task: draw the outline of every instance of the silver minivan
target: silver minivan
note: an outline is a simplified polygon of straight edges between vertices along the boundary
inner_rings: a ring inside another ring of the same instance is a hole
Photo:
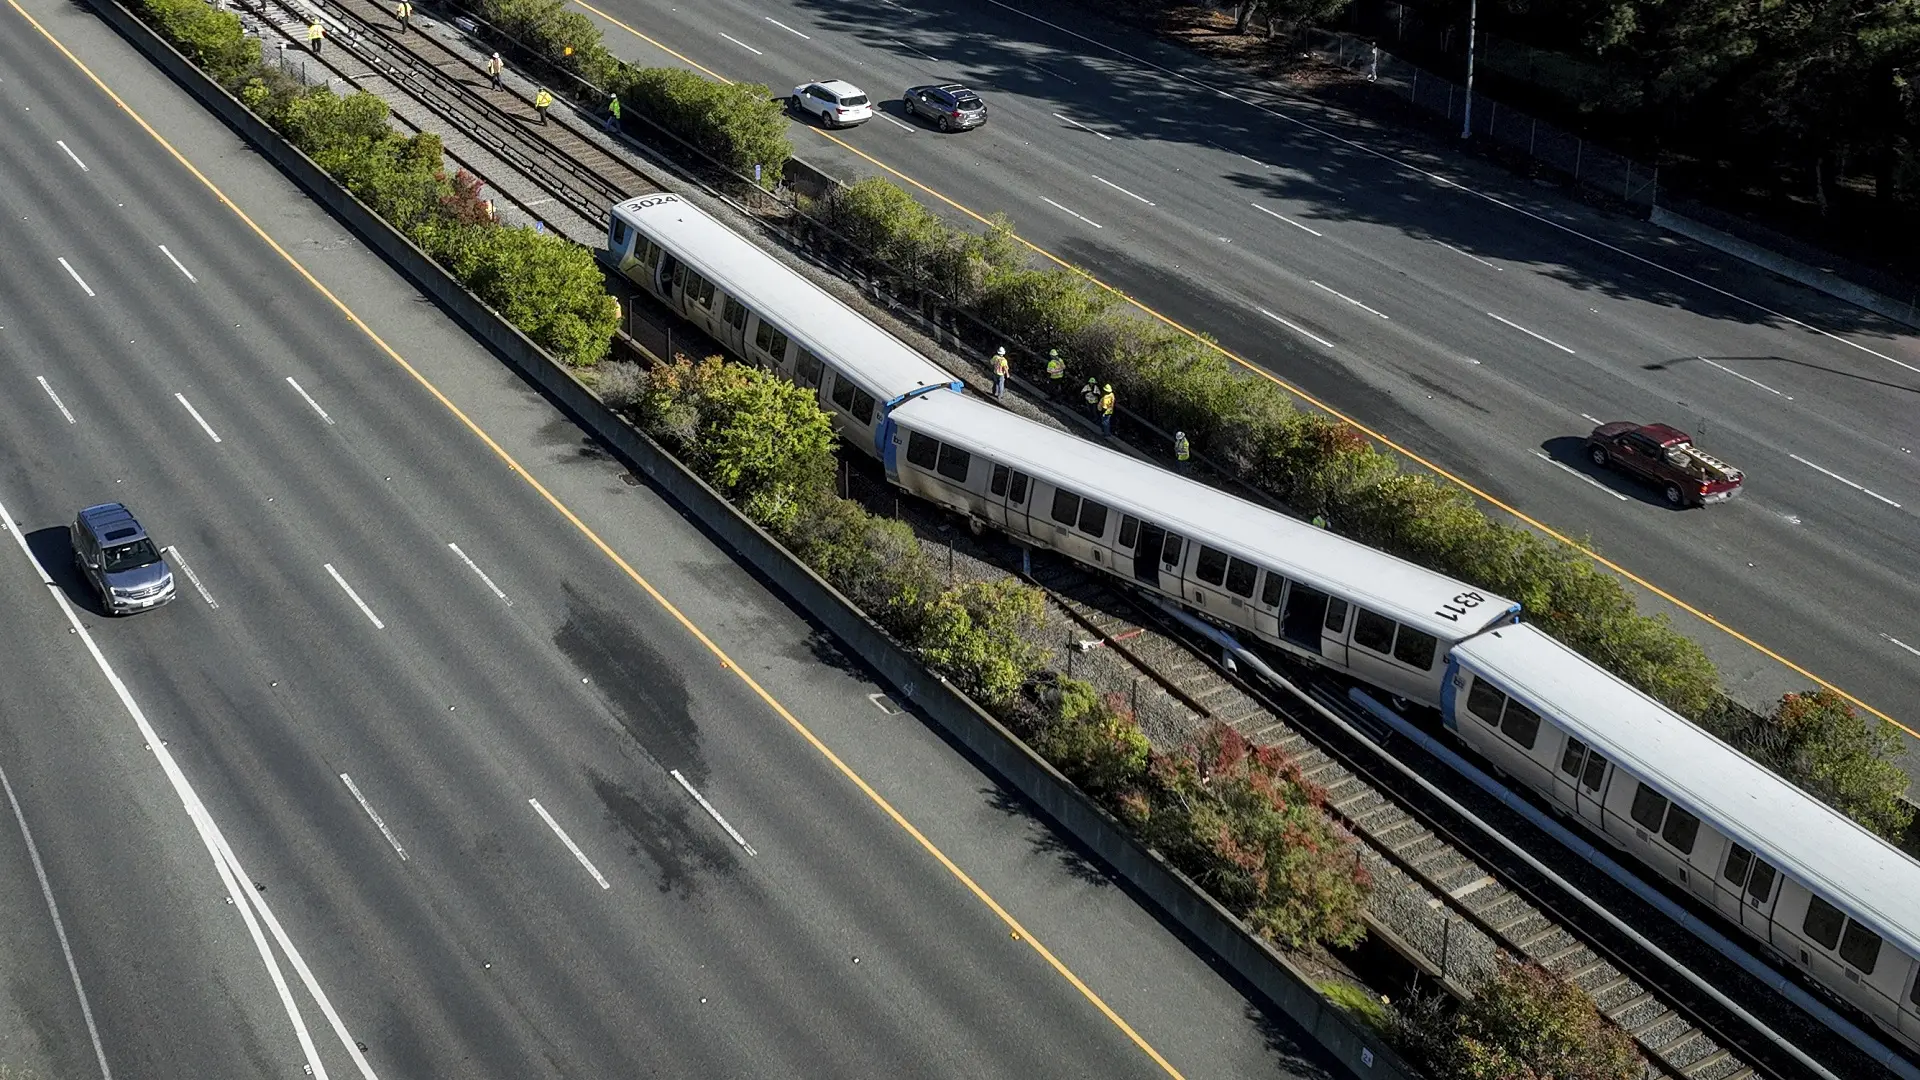
[[[170,568],[148,534],[123,504],[109,503],[81,509],[70,531],[76,566],[95,591],[104,609],[111,614],[125,614],[163,605],[175,597],[175,583]]]

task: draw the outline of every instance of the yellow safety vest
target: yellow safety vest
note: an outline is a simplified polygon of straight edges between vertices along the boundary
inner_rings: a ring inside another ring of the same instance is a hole
[[[1101,396],[1099,404],[1102,415],[1112,415],[1114,408],[1114,394],[1111,392],[1106,392]]]
[[[542,89],[536,94],[535,104],[536,108],[546,108],[550,106],[552,102],[552,97],[548,91]]]
[[[1047,363],[1047,373],[1051,380],[1061,380],[1064,376],[1064,362],[1057,356],[1052,356]]]
[[[1008,358],[1003,354],[996,354],[994,361],[994,371],[996,375],[1005,377],[1009,372],[1009,367]]]
[[[309,42],[317,42],[321,40],[324,34],[324,27],[318,22],[314,22],[309,26],[307,34]]]
[[[1190,452],[1189,440],[1183,436],[1179,436],[1175,442],[1175,451],[1177,460],[1183,462],[1189,460]]]

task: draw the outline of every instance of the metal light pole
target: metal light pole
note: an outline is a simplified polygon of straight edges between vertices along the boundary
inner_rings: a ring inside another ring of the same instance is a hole
[[[1475,39],[1477,35],[1477,0],[1470,0],[1469,36],[1466,75],[1466,98],[1461,138],[1466,139],[1471,137],[1472,100],[1475,50]]]

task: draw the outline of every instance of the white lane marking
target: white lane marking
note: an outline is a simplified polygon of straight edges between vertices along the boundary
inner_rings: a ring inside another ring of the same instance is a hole
[[[1089,127],[1077,121],[1058,113],[1052,113],[1055,117],[1071,125],[1095,134],[1104,140],[1112,141],[1112,137]]]
[[[1330,349],[1335,347],[1333,343],[1266,309],[1260,308],[1261,313],[1304,336]]]
[[[720,36],[756,55],[765,55],[761,51],[721,31]]]
[[[337,584],[354,602],[377,629],[384,629],[384,624],[350,586],[334,567],[331,563],[325,563],[324,568]]]
[[[1387,315],[1361,302],[1315,280],[1309,280],[1311,284],[1353,305],[1371,313],[1383,319],[1389,319]]]
[[[771,17],[765,17],[768,22],[805,40],[812,40],[810,36],[795,29]]]
[[[911,132],[915,130],[913,126],[903,122],[882,111],[875,110],[875,114],[895,125]]]
[[[57,145],[64,151],[83,172],[91,171],[88,167],[68,145],[62,140],[56,140]]]
[[[1503,270],[1503,268],[1487,260],[1440,240],[1436,239],[1432,241],[1439,245],[1484,265],[1497,270]]]
[[[1150,206],[1158,205],[1151,201],[1095,174],[1089,174],[1097,181]]]
[[[328,413],[303,389],[292,376],[288,376],[286,380],[327,424],[331,425],[335,423]]]
[[[884,0],[882,1],[900,10],[913,13],[913,9],[907,8],[894,0]]]
[[[528,802],[580,863],[590,874],[603,890],[610,889],[610,885],[584,853],[540,803],[537,799],[530,798]]]
[[[78,422],[51,387],[47,379],[43,376],[36,376],[37,380],[43,389],[70,425]]]
[[[1574,350],[1558,343],[1546,337],[1492,312],[1486,312],[1489,316],[1506,325],[1545,343],[1570,355],[1576,355]]]
[[[1884,639],[1901,648],[1920,657],[1920,648],[1916,648],[1898,639],[1881,632],[1880,636]]]
[[[1614,490],[1579,471],[1563,463],[1553,459],[1543,452],[1534,450],[1535,456],[1548,463],[1576,477],[1621,501],[1626,501],[1627,496]]]
[[[750,856],[757,856],[757,852],[742,836],[694,787],[677,769],[671,770],[671,774],[679,783],[734,840]]]
[[[1076,81],[1071,79],[1055,70],[1039,64],[1033,64],[1032,67],[1044,73],[1067,82],[1071,85],[1077,85]]]
[[[176,546],[170,545],[162,549],[164,553],[169,553],[182,570],[210,608],[218,609],[219,605],[202,583],[195,572]]]
[[[222,441],[220,437],[210,426],[207,422],[181,393],[176,393],[176,398],[203,429],[213,442],[217,444]]]
[[[1791,458],[1801,463],[1891,506],[1899,508],[1901,504],[1883,496],[1849,479],[1810,461],[1796,454],[1790,454]]]
[[[1317,237],[1323,237],[1322,233],[1307,226],[1302,223],[1256,203],[1251,203],[1253,207],[1258,210]]]
[[[1605,422],[1589,414],[1582,413],[1581,416],[1586,419],[1597,425],[1603,425]]]
[[[1777,396],[1781,396],[1788,400],[1793,400],[1792,395],[1786,395],[1780,391],[1732,369],[1703,356],[1695,357],[1720,370],[1752,384]]]
[[[407,853],[378,813],[374,809],[348,774],[343,772],[340,777],[350,792],[384,837],[389,843],[402,861],[410,861]]]
[[[924,58],[936,63],[940,62],[938,58],[914,46],[899,39],[890,39],[896,44],[907,50],[915,53]]]
[[[118,697],[183,804],[215,864],[232,905],[238,908],[284,1007],[307,1060],[311,1074],[324,1080],[327,1074],[279,964],[260,929],[263,920],[328,1020],[365,1080],[378,1079],[299,952],[274,915],[264,897],[240,883],[250,881],[220,829],[121,678],[117,675],[65,596],[33,554],[6,507],[0,503],[0,529],[12,532],[19,546]]]
[[[1043,196],[1042,199],[1051,205],[1089,224],[1098,229],[1103,227],[1097,223],[1070,209],[1050,199]]]
[[[60,257],[58,261],[87,294],[90,298],[97,296],[71,265],[65,257]]]
[[[1108,44],[1050,22],[1003,0],[986,0],[993,5],[1018,14],[1131,61],[1254,108],[1334,142],[1356,150],[1502,208],[1741,303],[1919,374],[1920,367],[1907,363],[1675,269],[1524,208],[1408,162],[1354,140],[1348,139],[1267,105],[1143,59]]]
[[[460,560],[466,564],[498,598],[511,607],[512,602],[484,571],[454,543],[450,542],[448,546]]]
[[[74,958],[72,949],[35,841],[29,829],[14,791],[4,769],[0,769],[0,781],[14,814],[37,877],[83,1014],[103,1080],[111,1080],[111,1072],[105,1056],[103,1044]]]
[[[1232,150],[1218,143],[1208,142],[1207,144],[1215,149],[1260,166],[1265,169],[1270,169],[1273,167],[1238,151]]]
[[[197,284],[197,279],[168,248],[164,243],[157,246],[190,281]]]

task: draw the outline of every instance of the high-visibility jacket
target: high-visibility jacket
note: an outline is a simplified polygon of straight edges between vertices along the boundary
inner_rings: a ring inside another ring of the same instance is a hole
[[[617,121],[621,119],[621,104],[620,99],[616,96],[611,96],[608,108],[613,119]]]
[[[1102,394],[1099,401],[1099,408],[1103,416],[1111,416],[1114,410],[1115,398],[1113,392],[1107,391]]]
[[[550,107],[553,101],[551,94],[544,88],[537,92],[534,103],[536,108],[543,109]]]
[[[1188,461],[1190,456],[1190,446],[1188,438],[1182,432],[1176,436],[1174,447],[1176,459],[1181,462]]]
[[[496,76],[500,74],[503,66],[499,57],[495,56],[489,58],[487,64],[487,71],[490,76]]]
[[[1094,380],[1090,379],[1083,388],[1083,396],[1088,406],[1093,406],[1100,398],[1099,384]]]
[[[1009,364],[1007,356],[1003,353],[997,353],[994,358],[994,375],[1002,377],[1008,376],[1009,371]]]
[[[1065,366],[1063,360],[1056,355],[1049,357],[1046,368],[1049,379],[1055,381],[1063,380]]]
[[[1316,514],[1312,520],[1312,524],[1316,527],[1323,529],[1328,527],[1327,519],[1322,515]]]
[[[406,0],[403,0],[395,6],[395,14],[398,19],[404,20],[409,18],[412,13],[412,5]]]
[[[324,26],[317,21],[310,24],[307,33],[307,37],[310,43],[317,42],[323,38],[324,34]]]

